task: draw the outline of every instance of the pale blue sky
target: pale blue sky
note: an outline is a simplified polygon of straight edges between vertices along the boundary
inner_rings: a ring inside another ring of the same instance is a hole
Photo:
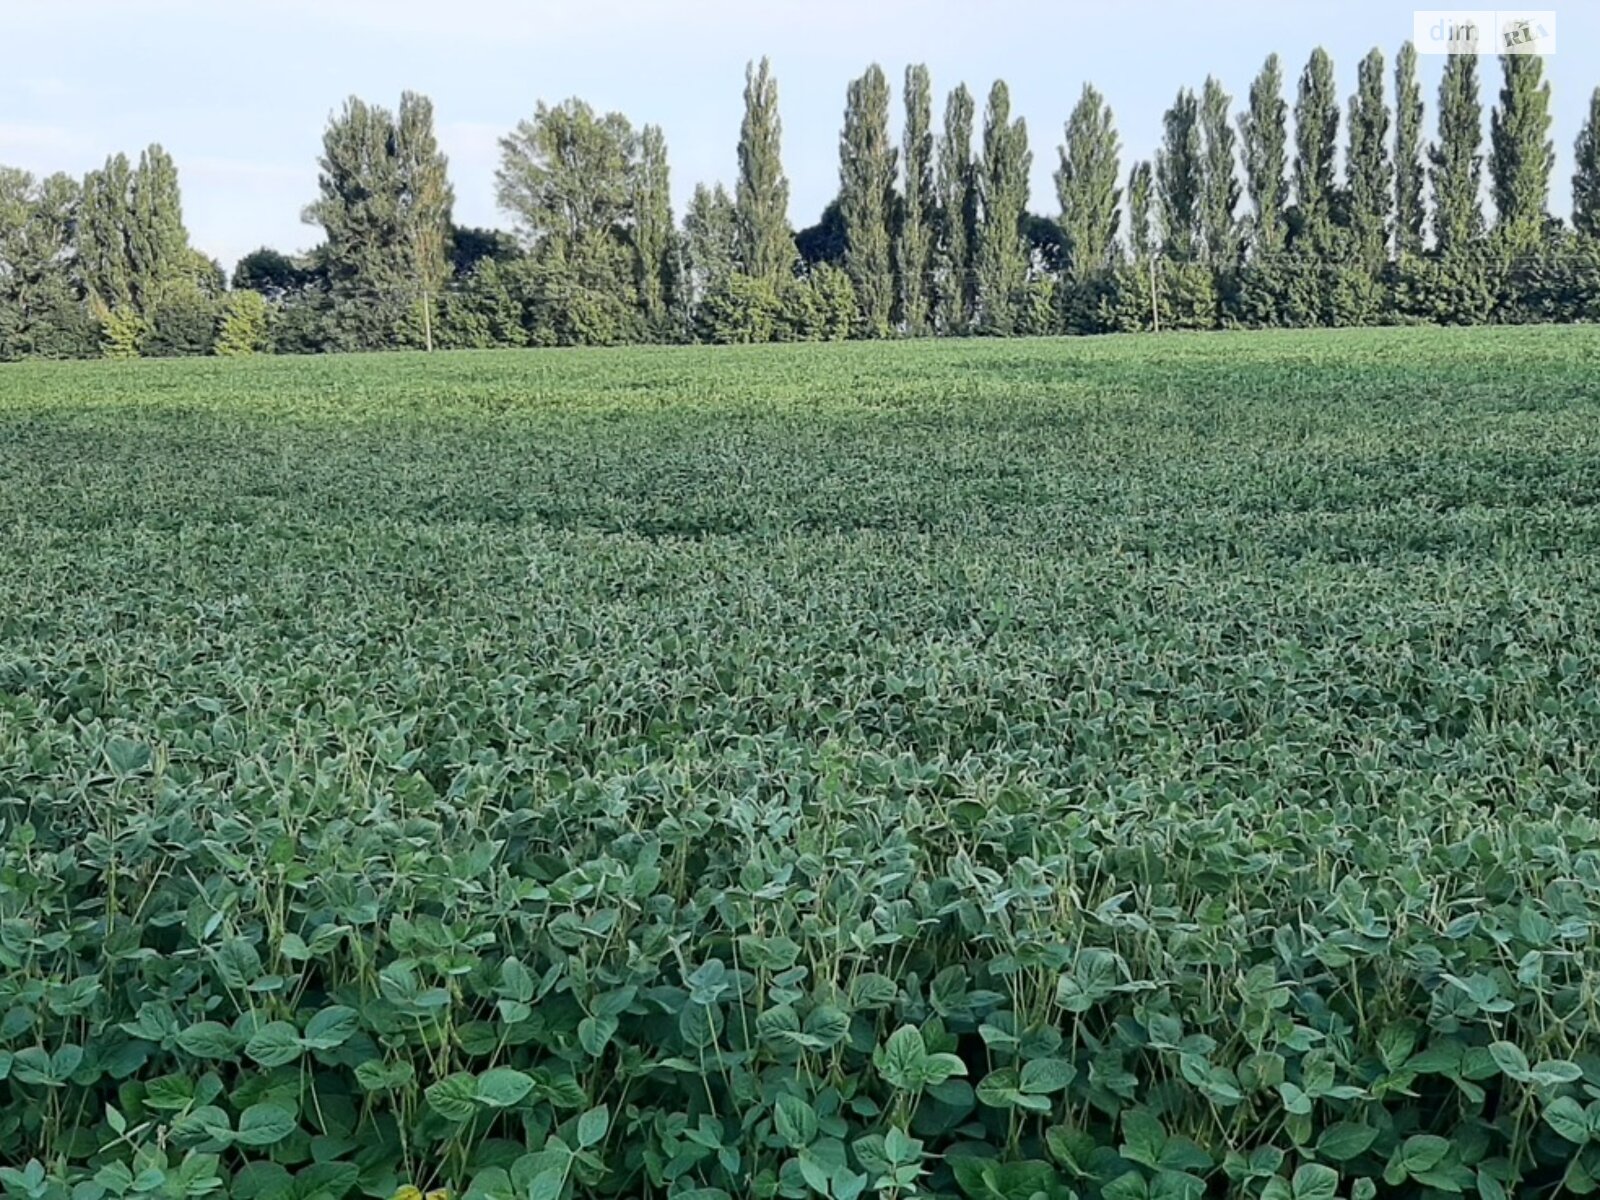
[[[1131,0],[1093,5],[1056,0],[566,0],[0,0],[0,164],[81,173],[112,153],[159,140],[173,153],[181,170],[187,220],[197,246],[227,262],[262,243],[293,251],[318,240],[298,215],[314,194],[320,134],[330,113],[351,93],[392,106],[406,87],[433,97],[463,224],[508,224],[492,199],[498,138],[543,100],[576,96],[666,129],[678,208],[697,180],[732,180],[745,60],[769,53],[779,81],[794,225],[810,224],[836,189],[838,132],[847,81],[876,59],[897,87],[906,62],[926,61],[934,76],[937,122],[946,90],[964,79],[981,100],[997,75],[1011,84],[1014,110],[1027,117],[1034,158],[1032,209],[1056,212],[1052,177],[1062,124],[1086,79],[1112,102],[1127,163],[1154,151],[1163,111],[1178,87],[1216,73],[1239,104],[1267,52],[1282,54],[1290,89],[1312,47],[1322,43],[1334,57],[1342,96],[1353,90],[1357,59],[1375,44],[1392,56],[1411,32],[1413,7],[1377,0],[1305,3],[1288,0]],[[1558,51],[1546,61],[1555,96],[1555,211],[1568,212],[1572,143],[1600,74],[1600,2],[1557,6]],[[1442,57],[1422,59],[1429,131]],[[1498,64],[1485,59],[1485,111],[1499,85]]]

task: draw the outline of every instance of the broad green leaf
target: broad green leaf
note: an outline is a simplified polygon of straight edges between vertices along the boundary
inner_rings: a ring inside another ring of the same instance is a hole
[[[274,1145],[291,1135],[299,1124],[294,1111],[286,1107],[270,1103],[259,1103],[247,1108],[240,1116],[237,1130],[234,1135],[234,1141],[241,1146],[262,1147]]]
[[[245,990],[262,975],[262,963],[258,952],[252,943],[243,938],[236,937],[226,940],[213,954],[213,961],[219,978],[225,987],[235,991]]]
[[[898,1090],[907,1091],[919,1090],[924,1084],[923,1068],[927,1055],[922,1034],[915,1026],[901,1026],[874,1053],[874,1064],[885,1081]]]
[[[527,1200],[560,1200],[565,1186],[567,1171],[559,1168],[550,1168],[540,1172],[533,1177],[527,1192]]]
[[[849,991],[850,1007],[860,1011],[871,1011],[889,1007],[899,994],[899,988],[894,980],[884,975],[868,971],[851,980]]]
[[[227,1027],[215,1021],[204,1021],[188,1027],[177,1034],[176,1043],[181,1050],[197,1058],[226,1060],[231,1059],[237,1054],[240,1045],[239,1038]]]
[[[1398,1070],[1407,1063],[1415,1047],[1417,1035],[1417,1025],[1411,1022],[1402,1022],[1386,1026],[1379,1036],[1378,1043],[1379,1053],[1386,1070],[1393,1072]]]
[[[483,1105],[498,1109],[512,1108],[521,1103],[534,1089],[534,1081],[529,1075],[511,1068],[494,1068],[477,1077],[472,1097]]]
[[[1588,1143],[1592,1136],[1588,1118],[1584,1108],[1575,1100],[1569,1097],[1561,1097],[1545,1106],[1542,1113],[1543,1119],[1555,1132],[1568,1141],[1581,1146]]]
[[[1023,1065],[1020,1075],[1020,1089],[1023,1093],[1046,1095],[1066,1090],[1076,1077],[1076,1069],[1066,1060],[1055,1058],[1046,1058],[1029,1061]]]
[[[818,1050],[830,1050],[842,1042],[849,1033],[850,1016],[838,1007],[830,1005],[819,1005],[806,1014],[802,1024],[802,1031],[809,1047]]]
[[[1104,1200],[1149,1200],[1150,1194],[1145,1178],[1137,1170],[1131,1170],[1117,1176],[1102,1186],[1101,1193]]]
[[[1206,1184],[1204,1179],[1184,1172],[1163,1169],[1157,1171],[1149,1187],[1150,1200],[1202,1200],[1206,1192]]]
[[[416,1074],[410,1063],[404,1060],[392,1063],[370,1060],[358,1065],[355,1071],[357,1081],[364,1090],[371,1091],[402,1088],[410,1084]]]
[[[270,1068],[287,1065],[300,1057],[302,1046],[298,1032],[294,1026],[282,1021],[275,1021],[261,1027],[249,1039],[245,1047],[246,1055],[261,1066]]]
[[[941,1053],[929,1054],[923,1063],[922,1076],[926,1084],[931,1088],[936,1088],[950,1080],[966,1075],[966,1064],[955,1054]]]
[[[1414,1176],[1430,1170],[1443,1160],[1450,1150],[1449,1139],[1429,1134],[1418,1134],[1407,1138],[1401,1148],[1401,1163],[1407,1172]]]
[[[816,1138],[818,1131],[818,1118],[810,1104],[795,1096],[784,1094],[777,1097],[773,1112],[775,1128],[788,1146],[797,1150],[809,1145]]]
[[[1531,1075],[1531,1069],[1528,1061],[1521,1049],[1512,1043],[1504,1041],[1499,1041],[1490,1045],[1489,1052],[1501,1072],[1517,1082],[1529,1082]]]
[[[118,736],[113,736],[107,740],[104,746],[104,753],[108,764],[116,775],[127,777],[142,771],[149,766],[152,757],[150,747],[141,743]]]
[[[992,1072],[979,1082],[976,1089],[976,1096],[980,1102],[991,1107],[1000,1108],[1011,1107],[1020,1096],[1019,1081],[1019,1073],[1016,1067],[1001,1067]]]
[[[579,1022],[578,1031],[579,1043],[590,1057],[597,1058],[602,1057],[608,1044],[617,1031],[618,1023],[617,1019],[612,1017],[585,1017]]]
[[[1359,1156],[1371,1148],[1378,1135],[1378,1131],[1372,1127],[1357,1122],[1341,1121],[1327,1127],[1318,1138],[1317,1149],[1319,1155],[1338,1163],[1346,1162]]]
[[[1339,1179],[1338,1172],[1324,1165],[1312,1163],[1301,1166],[1295,1171],[1291,1186],[1293,1200],[1333,1200],[1337,1194]]]
[[[193,1081],[184,1076],[169,1075],[153,1079],[146,1086],[143,1101],[146,1107],[159,1112],[181,1111],[191,1106],[196,1098]]]
[[[477,1081],[470,1073],[460,1072],[438,1081],[426,1088],[425,1097],[429,1107],[447,1120],[458,1123],[470,1120],[476,1111]]]
[[[1285,1110],[1292,1115],[1309,1115],[1313,1109],[1312,1099],[1297,1085],[1291,1082],[1285,1081],[1278,1088]]]
[[[333,1006],[316,1012],[307,1023],[302,1041],[306,1048],[316,1050],[330,1050],[344,1044],[358,1029],[358,1015],[353,1009],[343,1006]]]
[[[587,1111],[577,1120],[577,1136],[580,1147],[587,1148],[595,1146],[604,1140],[610,1123],[609,1108],[603,1104]]]
[[[1541,1087],[1555,1087],[1580,1080],[1583,1076],[1583,1071],[1575,1062],[1551,1059],[1539,1062],[1530,1068],[1529,1079],[1534,1085]]]
[[[1144,1109],[1128,1109],[1121,1114],[1123,1141],[1120,1152],[1124,1158],[1153,1169],[1159,1165],[1162,1151],[1167,1139],[1167,1134],[1159,1119]]]

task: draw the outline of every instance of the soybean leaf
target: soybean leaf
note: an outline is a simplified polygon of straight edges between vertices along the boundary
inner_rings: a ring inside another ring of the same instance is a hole
[[[504,1109],[514,1107],[527,1097],[534,1087],[534,1081],[529,1075],[511,1068],[495,1068],[477,1077],[472,1098],[489,1108]]]
[[[234,1140],[239,1145],[253,1147],[264,1147],[274,1145],[288,1137],[295,1131],[298,1123],[294,1110],[272,1103],[258,1103],[248,1108],[241,1114]]]

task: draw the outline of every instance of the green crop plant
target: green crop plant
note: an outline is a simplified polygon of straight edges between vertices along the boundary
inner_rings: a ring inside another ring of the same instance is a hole
[[[1585,1196],[1600,1180],[1600,766],[1600,331],[1573,327],[1365,331],[1029,341],[22,365],[0,368],[0,1191],[7,1200],[342,1200],[444,1188],[452,1198],[1143,1200]]]

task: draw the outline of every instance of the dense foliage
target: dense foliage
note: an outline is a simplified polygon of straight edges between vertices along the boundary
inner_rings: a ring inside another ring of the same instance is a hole
[[[577,99],[543,103],[502,140],[496,194],[517,235],[459,227],[429,99],[407,91],[395,112],[353,97],[329,120],[319,161],[319,193],[303,214],[324,241],[297,258],[265,247],[238,262],[231,282],[268,300],[265,322],[224,294],[218,268],[187,247],[174,161],[155,145],[135,165],[119,154],[81,182],[0,168],[0,358],[119,357],[706,341],[720,343],[932,335],[1098,333],[1136,330],[1593,320],[1599,303],[1600,89],[1576,138],[1571,228],[1549,212],[1554,150],[1543,57],[1527,53],[1500,59],[1501,88],[1485,121],[1478,57],[1452,56],[1442,73],[1433,140],[1426,144],[1415,48],[1407,42],[1396,57],[1391,98],[1383,52],[1366,54],[1343,121],[1330,55],[1314,49],[1294,86],[1292,139],[1283,62],[1269,55],[1237,112],[1221,80],[1179,89],[1152,161],[1123,166],[1116,118],[1098,90],[1085,83],[1057,146],[1056,215],[1029,212],[1030,138],[1003,79],[993,82],[982,110],[964,83],[949,91],[936,136],[932,77],[922,64],[906,68],[898,139],[889,77],[875,63],[846,87],[837,194],[811,228],[792,229],[777,80],[767,59],[748,65],[733,187],[696,185],[681,224],[674,219],[665,132]],[[1483,211],[1485,166],[1494,213]]]
[[[16,366],[0,375],[0,999],[0,1186],[8,1200],[387,1198],[408,1185],[486,1200],[608,1196],[1102,1198],[1584,1195],[1600,1174],[1600,822],[1595,818],[1600,679],[1599,332],[1510,328],[816,348]]]

